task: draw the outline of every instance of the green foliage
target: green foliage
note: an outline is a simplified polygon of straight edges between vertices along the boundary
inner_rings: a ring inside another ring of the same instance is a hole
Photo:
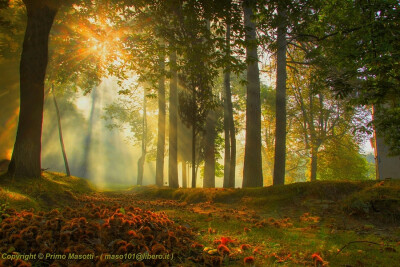
[[[138,92],[143,90],[147,92],[146,85],[129,90],[127,89],[122,91],[118,100],[105,108],[105,114],[103,117],[107,123],[107,128],[112,129],[117,128],[123,130],[128,129],[132,134],[132,138],[129,140],[135,145],[139,145],[143,138],[143,105],[142,107],[143,99],[138,96]],[[146,147],[148,146],[150,151],[153,151],[156,134],[154,130],[154,120],[148,119],[146,135]],[[146,109],[151,111],[155,109],[155,98],[146,96]],[[148,117],[152,116],[150,112],[146,112]],[[144,94],[141,91],[140,95]],[[154,157],[153,152],[151,157]]]
[[[352,140],[351,136],[346,136],[337,141],[332,141],[326,144],[320,154],[320,158],[318,164],[318,179],[323,180],[363,180],[370,179],[369,172],[370,165],[364,157],[360,155],[358,146],[349,140]]]
[[[26,12],[24,7],[22,1],[12,1],[12,3],[8,1],[0,1],[0,59],[18,59],[22,50],[22,44],[26,22]]]
[[[297,35],[315,46],[314,53],[308,52],[309,57],[319,69],[319,75],[324,78],[326,84],[340,97],[347,97],[352,99],[354,104],[365,104],[381,106],[386,106],[385,112],[379,113],[374,118],[376,128],[385,139],[390,148],[393,155],[399,154],[400,140],[398,134],[398,109],[398,102],[400,97],[399,84],[400,71],[398,67],[400,42],[398,1],[393,0],[387,1],[380,0],[371,2],[361,1],[336,1],[329,4],[320,5],[319,19],[309,19],[303,24],[302,31]],[[339,11],[336,6],[342,6]]]

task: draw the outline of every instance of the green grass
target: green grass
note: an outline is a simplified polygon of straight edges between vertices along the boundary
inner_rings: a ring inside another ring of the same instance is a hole
[[[145,209],[165,212],[176,223],[186,226],[198,233],[198,242],[206,247],[217,248],[215,241],[227,236],[235,242],[228,245],[232,253],[230,258],[224,260],[223,265],[230,266],[242,266],[244,257],[255,256],[256,266],[314,266],[312,255],[317,252],[330,266],[396,266],[400,260],[400,218],[399,213],[400,181],[387,181],[380,183],[375,181],[357,182],[326,182],[300,183],[282,186],[259,188],[233,189],[173,189],[165,187],[147,186],[122,187],[117,190],[95,189],[84,179],[73,177],[66,177],[62,174],[46,172],[42,177],[35,179],[9,180],[9,177],[0,176],[0,201],[15,209],[31,209],[42,210],[73,205],[80,205],[79,198],[86,195],[93,195],[93,201],[120,201],[120,206],[137,205]],[[242,252],[239,248],[243,244],[249,244],[252,249]],[[355,241],[368,241],[352,244]]]
[[[96,190],[87,180],[72,176],[67,178],[64,174],[53,172],[43,172],[42,176],[37,178],[12,178],[4,174],[0,177],[0,202],[7,203],[9,206],[18,210],[22,209],[49,210],[55,208],[68,206],[77,202],[77,197],[80,195],[89,194],[95,192]]]
[[[325,182],[303,183],[275,187],[240,189],[177,189],[150,187],[142,187],[138,190],[133,190],[140,198],[153,199],[172,199],[197,205],[201,205],[207,201],[218,207],[225,209],[247,209],[247,213],[240,216],[250,216],[250,211],[254,211],[261,216],[259,220],[268,220],[269,216],[277,220],[290,216],[292,227],[277,227],[269,225],[259,228],[255,227],[253,223],[243,221],[232,216],[227,220],[223,219],[223,215],[232,215],[228,212],[218,211],[214,212],[207,210],[187,213],[187,210],[173,209],[166,210],[167,214],[179,223],[184,222],[200,231],[199,242],[207,246],[214,246],[213,241],[227,235],[236,241],[231,250],[237,249],[241,244],[250,244],[252,248],[259,247],[263,255],[255,255],[257,265],[262,266],[290,266],[313,265],[312,254],[317,253],[332,266],[396,266],[400,260],[399,246],[400,236],[399,221],[397,217],[387,220],[387,214],[395,214],[399,211],[397,203],[400,191],[400,181],[392,181],[381,184],[375,181],[359,182],[351,182],[339,181],[337,182]],[[371,208],[362,214],[357,213],[358,206],[351,203],[357,202],[366,203],[374,202],[383,204],[386,211],[375,211]],[[310,217],[319,217],[317,222],[300,220],[300,216],[308,211]],[[229,265],[242,266],[242,261],[229,261]],[[242,253],[241,257],[254,255],[250,250]],[[372,243],[350,243],[355,241],[367,241]],[[216,233],[207,233],[208,228],[214,229]],[[251,228],[249,232],[244,231],[244,227]],[[387,234],[382,235],[382,227]],[[344,250],[337,252],[346,245]],[[211,217],[206,215],[212,213]]]

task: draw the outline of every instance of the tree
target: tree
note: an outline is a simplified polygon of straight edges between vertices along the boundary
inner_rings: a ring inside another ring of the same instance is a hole
[[[56,98],[54,90],[54,89],[53,85],[51,91],[52,89],[53,100],[56,111],[58,126],[60,143],[64,161],[65,168],[67,176],[71,176],[70,172],[69,165],[65,148],[62,131],[61,118],[59,109]]]
[[[291,112],[291,116],[296,128],[302,131],[303,140],[298,140],[299,142],[303,141],[305,148],[310,150],[310,181],[314,181],[317,179],[319,154],[321,149],[329,142],[341,140],[345,136],[349,136],[350,132],[355,128],[352,121],[354,118],[354,110],[347,107],[347,100],[336,99],[325,85],[321,79],[315,75],[315,68],[306,66],[298,66],[290,72],[291,83],[290,92],[291,102],[290,106]],[[295,51],[291,53],[295,56]]]
[[[243,187],[258,187],[263,186],[262,166],[261,155],[261,112],[260,89],[260,85],[257,50],[256,27],[252,17],[256,2],[253,0],[247,0],[243,2],[244,18],[244,23],[246,31],[246,50],[247,72],[247,91],[246,114],[246,127],[245,148],[245,152],[243,176]]]
[[[147,137],[148,133],[147,128],[147,106],[146,101],[147,103],[146,96],[147,98],[146,90],[144,87],[143,92],[143,103],[142,128],[141,149],[141,153],[142,153],[139,159],[138,160],[138,168],[137,181],[137,185],[142,185],[143,183],[144,164],[146,159],[147,149]]]
[[[338,1],[332,4],[318,5],[318,18],[315,14],[303,24],[300,30],[295,32],[297,37],[312,44],[313,49],[308,53],[308,57],[321,69],[319,75],[325,77],[326,84],[340,97],[346,97],[353,100],[353,105],[374,105],[382,109],[374,117],[374,124],[377,131],[381,133],[390,149],[392,155],[400,155],[400,138],[398,128],[398,114],[397,109],[400,97],[399,88],[399,82],[400,72],[396,66],[400,58],[398,51],[400,47],[400,42],[398,1],[393,0],[387,1]],[[337,6],[342,7],[338,13]]]
[[[215,171],[216,161],[215,157],[216,151],[215,141],[216,135],[216,112],[211,109],[208,113],[206,121],[204,141],[205,141],[204,150],[205,165],[204,166],[204,177],[203,188],[215,188]]]
[[[277,14],[278,23],[277,36],[277,61],[276,84],[276,109],[275,154],[274,166],[273,185],[281,185],[285,183],[286,142],[286,49],[286,9],[286,3],[283,1],[278,1]]]
[[[181,118],[179,116],[178,121],[178,158],[182,165],[182,187],[186,189],[189,185],[188,178],[187,165],[188,167],[187,162],[190,162],[191,158],[191,131],[190,127],[188,127],[183,123]]]
[[[155,146],[155,125],[151,126],[151,121],[147,117],[154,113],[156,108],[155,101],[151,101],[155,98],[155,90],[152,85],[145,82],[142,82],[128,89],[119,91],[120,97],[116,102],[110,105],[105,108],[105,114],[104,118],[109,122],[107,126],[109,129],[115,128],[124,129],[128,126],[132,134],[132,138],[130,138],[134,143],[135,146],[140,147],[141,154],[137,162],[137,184],[142,186],[144,178],[144,165],[147,159],[156,159]]]
[[[170,54],[171,81],[170,82],[169,110],[169,170],[168,176],[169,178],[169,186],[173,188],[179,188],[178,177],[178,166],[177,168],[178,160],[178,137],[177,133],[178,129],[178,86],[177,63],[176,65],[177,58],[175,51]]]
[[[354,137],[346,134],[341,139],[329,139],[324,145],[324,150],[320,154],[320,159],[318,163],[318,176],[320,180],[366,180],[368,177],[369,165],[365,158],[359,154],[359,146],[353,141]]]
[[[163,186],[164,174],[164,164],[165,142],[166,112],[165,91],[165,79],[163,75],[159,78],[158,91],[158,129],[157,148],[156,171],[156,184],[159,186]],[[164,72],[165,66],[164,57],[163,53],[160,53],[160,72]]]
[[[12,156],[8,171],[9,175],[16,176],[37,177],[41,175],[41,140],[43,113],[44,93],[44,82],[48,58],[48,40],[50,31],[56,14],[61,4],[57,1],[23,0],[27,10],[27,23],[20,63],[20,113],[16,139]]]
[[[225,144],[224,167],[224,181],[223,186],[224,188],[231,187],[235,187],[236,153],[236,135],[234,122],[233,117],[233,113],[232,96],[230,78],[230,66],[229,62],[224,71],[224,122]],[[228,23],[226,26],[226,54],[229,58],[231,53],[230,44],[230,35],[231,27]]]
[[[95,88],[91,90],[92,97],[91,106],[87,129],[85,135],[83,147],[83,159],[81,163],[81,167],[80,169],[82,177],[88,177],[88,172],[90,161],[90,154],[92,143],[93,127],[96,108],[97,94],[97,88]]]

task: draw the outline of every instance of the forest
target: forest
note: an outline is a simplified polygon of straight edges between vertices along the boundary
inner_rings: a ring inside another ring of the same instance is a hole
[[[396,0],[111,0],[0,0],[0,266],[396,266],[400,260],[400,42],[400,3]]]

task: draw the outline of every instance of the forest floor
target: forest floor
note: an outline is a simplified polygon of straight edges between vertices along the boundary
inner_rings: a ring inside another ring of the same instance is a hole
[[[98,191],[83,179],[72,177],[65,177],[61,174],[46,172],[36,180],[11,180],[6,176],[0,176],[0,255],[1,266],[100,266],[157,266],[244,266],[398,266],[400,259],[400,181],[334,182],[300,183],[282,186],[247,189],[174,189],[149,186],[138,186],[116,191]],[[34,255],[30,258],[22,258],[29,254]]]

